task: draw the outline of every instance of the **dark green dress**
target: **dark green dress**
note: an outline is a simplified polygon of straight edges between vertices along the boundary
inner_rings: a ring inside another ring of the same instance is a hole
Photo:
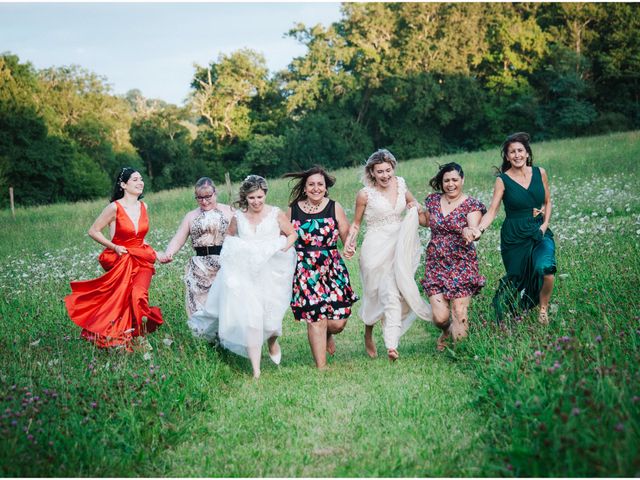
[[[503,200],[506,216],[501,229],[501,253],[506,272],[502,279],[493,300],[498,320],[501,321],[506,313],[514,314],[521,310],[530,309],[538,304],[544,275],[556,273],[555,245],[552,232],[548,227],[543,236],[540,226],[543,222],[543,214],[533,217],[533,208],[541,209],[546,195],[539,167],[532,167],[532,178],[529,187],[525,188],[503,173],[499,175],[505,186]]]

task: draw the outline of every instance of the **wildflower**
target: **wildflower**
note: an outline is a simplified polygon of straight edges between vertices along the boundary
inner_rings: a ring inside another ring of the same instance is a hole
[[[95,408],[93,409],[97,408],[98,405],[97,402],[93,401],[95,402],[91,402],[90,404],[91,408]]]
[[[514,404],[515,408],[520,408],[522,404],[523,403],[519,400],[515,400],[517,401]]]
[[[163,417],[165,416],[164,412],[159,412],[159,417]]]
[[[621,422],[614,427],[615,430],[620,432],[624,431],[624,424]]]
[[[597,337],[596,335],[595,342],[599,343],[602,342],[602,338],[601,335],[598,335]]]
[[[580,415],[581,411],[579,408],[575,407],[571,410],[571,415],[574,416]]]

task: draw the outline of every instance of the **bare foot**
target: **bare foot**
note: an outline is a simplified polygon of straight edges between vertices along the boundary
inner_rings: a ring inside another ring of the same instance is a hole
[[[444,332],[443,332],[437,341],[436,350],[440,352],[444,351],[448,346],[450,335],[450,334],[448,330]]]
[[[388,356],[390,361],[393,362],[399,358],[399,354],[397,350],[395,349],[388,349]]]
[[[370,358],[377,358],[377,350],[374,342],[372,336],[373,326],[365,326],[365,347],[366,351]]]
[[[540,310],[538,318],[539,323],[543,325],[547,325],[549,324],[549,320],[548,313],[546,308],[541,307]]]
[[[326,344],[326,350],[329,354],[333,356],[335,354],[336,348],[335,340],[333,336],[334,335],[328,334]]]

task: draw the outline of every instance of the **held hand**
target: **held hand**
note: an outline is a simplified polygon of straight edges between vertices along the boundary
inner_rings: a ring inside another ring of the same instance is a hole
[[[407,211],[408,210],[415,207],[418,211],[420,214],[421,208],[420,204],[416,201],[412,201],[406,204]]]
[[[117,255],[118,253],[118,256],[121,256],[128,253],[127,249],[123,246],[119,245],[115,245],[114,250]]]

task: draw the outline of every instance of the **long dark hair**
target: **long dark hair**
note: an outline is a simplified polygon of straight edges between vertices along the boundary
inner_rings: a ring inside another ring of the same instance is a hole
[[[530,135],[525,132],[519,132],[508,136],[501,146],[501,152],[502,164],[498,171],[503,173],[512,167],[507,158],[507,153],[509,146],[513,143],[521,143],[525,148],[529,156],[526,163],[527,167],[533,165],[533,154],[530,145]]]
[[[116,179],[113,191],[110,202],[113,202],[119,199],[124,197],[124,191],[120,185],[120,183],[127,183],[130,178],[137,170],[131,167],[123,167],[120,171]],[[143,195],[141,194],[137,199],[142,199]]]
[[[431,186],[434,191],[442,193],[443,191],[443,178],[446,173],[453,171],[457,171],[462,179],[464,177],[464,173],[462,167],[458,164],[454,162],[452,162],[439,166],[439,170],[437,174],[429,181],[429,185]]]
[[[291,191],[289,199],[289,206],[292,206],[296,203],[305,199],[306,198],[306,194],[304,190],[306,183],[309,177],[316,174],[320,174],[324,177],[327,191],[325,192],[325,196],[328,197],[328,189],[334,185],[336,181],[335,177],[331,176],[322,166],[316,165],[304,171],[286,173],[281,177],[284,178],[299,179],[294,185]]]

